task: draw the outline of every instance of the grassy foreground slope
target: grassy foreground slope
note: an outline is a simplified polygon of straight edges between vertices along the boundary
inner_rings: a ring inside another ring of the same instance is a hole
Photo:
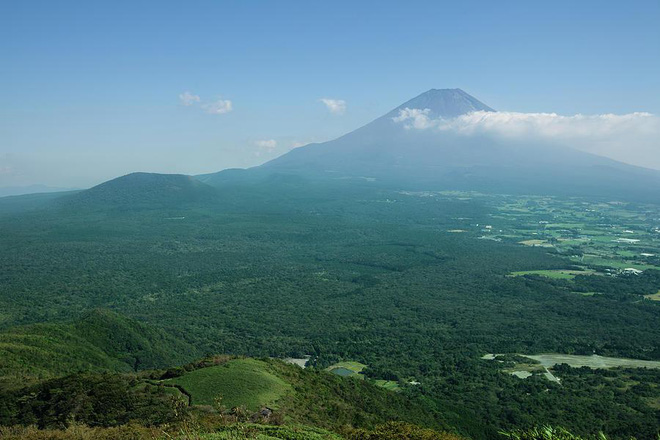
[[[182,386],[192,397],[192,404],[197,405],[213,405],[217,402],[229,408],[242,406],[252,411],[257,411],[262,406],[276,407],[277,403],[292,386],[270,371],[266,362],[252,359],[236,359],[224,364],[196,370],[177,378],[167,380],[166,383]]]
[[[456,426],[456,420],[448,420],[448,413],[435,410],[419,399],[412,400],[407,397],[355,378],[345,378],[317,369],[305,369],[273,359],[228,358],[216,358],[202,368],[188,366],[178,370],[179,376],[161,381],[163,385],[176,385],[189,394],[193,407],[213,405],[228,410],[237,407],[243,407],[250,413],[265,407],[273,409],[278,420],[336,430],[344,426],[369,427],[392,420],[445,429]],[[164,376],[172,375],[171,370]]]
[[[182,429],[178,431],[166,431],[156,428],[147,428],[135,426],[126,426],[115,428],[93,428],[77,425],[64,430],[39,430],[32,427],[28,428],[0,428],[0,435],[3,439],[12,440],[24,439],[33,440],[85,440],[89,439],[100,440],[122,440],[126,439],[139,440],[173,440],[236,440],[247,439],[270,440],[278,439],[287,440],[431,440],[461,440],[462,437],[451,434],[418,427],[414,425],[398,423],[390,423],[381,425],[372,430],[349,430],[342,435],[314,427],[299,425],[276,426],[264,424],[238,423],[213,427],[212,431],[201,429]],[[570,440],[582,440],[577,437],[571,437]],[[555,440],[552,438],[543,438],[543,440]],[[558,440],[569,440],[567,437]]]
[[[14,327],[0,333],[0,386],[16,387],[27,383],[77,372],[127,372],[150,368],[164,367],[172,363],[183,363],[196,353],[190,346],[170,336],[162,330],[156,329],[108,310],[96,309],[74,322],[55,324],[38,324]]]
[[[459,430],[468,434],[470,429],[455,425],[444,412],[432,409],[419,399],[411,399],[399,393],[391,392],[362,380],[342,377],[317,369],[306,370],[274,359],[233,358],[223,356],[207,359],[175,369],[146,371],[136,374],[76,374],[46,381],[18,390],[0,391],[0,426],[35,425],[42,429],[63,428],[77,423],[89,426],[116,427],[131,424],[154,427],[179,425],[192,429],[215,426],[239,423],[283,424],[287,426],[309,426],[338,433],[356,429],[370,430],[381,424],[394,421],[446,431]],[[264,416],[260,411],[265,405],[273,411]]]
[[[0,428],[0,437],[7,440],[120,440],[129,438],[133,440],[175,440],[236,440],[247,439],[270,440],[278,439],[289,440],[460,440],[465,438],[451,433],[440,432],[403,423],[387,423],[370,430],[350,430],[341,435],[317,428],[299,425],[277,426],[262,424],[232,424],[214,427],[213,432],[201,429],[184,429],[172,432],[168,432],[158,428],[146,428],[133,425],[114,428],[93,428],[77,425],[71,426],[65,430],[40,430],[33,427],[25,427]],[[511,440],[608,440],[607,436],[603,435],[586,437],[575,435],[561,428],[543,426],[523,431],[501,432],[501,438]]]

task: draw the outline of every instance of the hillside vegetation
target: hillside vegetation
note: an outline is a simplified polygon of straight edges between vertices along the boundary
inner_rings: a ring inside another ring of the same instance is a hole
[[[192,347],[160,330],[108,310],[96,309],[74,322],[57,324],[35,324],[10,328],[0,333],[0,387],[19,387],[31,382],[77,372],[126,372],[152,368],[165,367],[173,363],[182,363],[191,359],[197,353]]]
[[[660,360],[660,304],[643,297],[660,289],[654,267],[660,243],[656,229],[657,206],[537,197],[491,196],[468,193],[395,191],[370,187],[370,182],[294,183],[280,175],[268,187],[253,183],[246,189],[236,186],[216,189],[232,203],[203,202],[164,207],[157,200],[133,211],[123,202],[109,204],[98,193],[86,201],[94,210],[45,207],[36,213],[0,213],[0,325],[3,336],[34,331],[39,337],[31,345],[12,339],[23,350],[6,357],[13,385],[25,385],[22,376],[53,377],[76,371],[122,371],[179,365],[208,353],[280,358],[309,356],[315,371],[343,362],[365,365],[362,384],[350,382],[359,409],[369,404],[367,385],[377,381],[399,391],[387,394],[421,405],[440,422],[474,438],[498,438],[497,431],[551,424],[563,426],[580,435],[594,435],[601,431],[613,436],[654,439],[660,422],[659,370],[551,368],[562,383],[551,382],[538,373],[523,380],[511,374],[514,367],[480,359],[485,354],[574,354]],[[378,419],[340,404],[315,406],[319,400],[289,406],[292,418],[301,412],[311,421],[328,407],[348,425]],[[90,310],[109,308],[136,324],[110,324],[100,315],[92,320],[108,331],[98,332],[82,324]],[[511,273],[580,269],[590,274],[562,280],[529,274],[512,278]],[[644,264],[644,274],[622,275],[614,265]],[[518,242],[543,236],[549,247],[530,247]],[[67,337],[32,328],[43,324],[59,326]],[[379,411],[398,421],[407,410]],[[582,255],[598,255],[598,265],[580,261]],[[633,244],[616,241],[619,236],[640,238]],[[68,354],[54,346],[80,346]],[[292,381],[268,370],[295,388]]]
[[[35,425],[42,429],[65,428],[73,423],[109,428],[134,423],[147,427],[175,423],[221,423],[253,422],[312,426],[338,432],[355,428],[371,429],[388,421],[397,420],[435,428],[451,429],[440,420],[442,415],[398,393],[391,392],[362,380],[340,377],[321,370],[305,370],[278,360],[214,357],[173,369],[147,371],[137,374],[100,374],[82,373],[45,381],[20,390],[6,390],[0,394],[0,426]],[[259,412],[269,406],[268,414]]]
[[[163,383],[177,385],[183,388],[190,394],[193,405],[215,405],[219,404],[229,408],[244,407],[251,411],[258,411],[262,406],[277,407],[277,403],[292,386],[271,372],[267,362],[250,359],[236,359],[220,365],[200,369],[187,373],[180,377],[168,380]]]

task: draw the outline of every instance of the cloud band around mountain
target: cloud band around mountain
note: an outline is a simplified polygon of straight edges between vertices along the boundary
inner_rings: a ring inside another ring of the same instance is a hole
[[[580,114],[565,116],[554,113],[534,113],[477,111],[449,119],[433,118],[429,109],[418,109],[404,108],[392,119],[408,130],[430,130],[440,132],[450,132],[461,135],[479,135],[514,141],[531,146],[542,143],[556,143],[641,166],[660,168],[660,117],[646,112],[640,112],[618,115],[614,114],[586,115]]]

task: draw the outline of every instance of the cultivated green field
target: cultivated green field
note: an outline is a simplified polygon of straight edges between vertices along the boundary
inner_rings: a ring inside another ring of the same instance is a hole
[[[384,388],[391,391],[400,391],[400,387],[398,383],[399,382],[394,381],[384,380],[375,380],[374,383],[375,384],[380,387]]]
[[[572,367],[578,368],[582,367],[597,368],[615,368],[619,367],[626,368],[649,368],[660,369],[660,361],[653,361],[633,359],[609,357],[594,355],[589,356],[577,355],[555,354],[541,354],[539,355],[520,355],[539,362],[542,366],[550,368],[556,365],[562,364],[566,364]]]
[[[658,293],[653,294],[645,295],[645,298],[655,301],[660,301],[660,291],[656,292]]]
[[[591,266],[594,270],[603,271],[607,268],[615,271],[631,268],[640,270],[659,269],[660,234],[658,230],[660,214],[657,206],[629,203],[596,201],[583,199],[536,196],[515,197],[511,196],[489,196],[480,194],[473,197],[496,208],[499,213],[491,216],[491,233],[492,237],[513,240],[526,246],[552,248],[578,264]]]
[[[596,272],[589,270],[531,270],[529,271],[520,271],[512,272],[511,275],[512,276],[537,275],[555,279],[574,279],[578,275],[590,275]]]

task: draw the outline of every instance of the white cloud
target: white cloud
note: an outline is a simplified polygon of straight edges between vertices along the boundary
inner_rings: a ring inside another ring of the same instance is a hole
[[[538,144],[550,142],[569,146],[585,151],[610,157],[614,159],[646,167],[660,168],[660,117],[649,113],[639,112],[620,115],[613,114],[564,116],[553,113],[487,112],[477,111],[449,119],[436,119],[429,117],[429,109],[416,109],[404,108],[393,120],[409,130],[433,130],[439,132],[451,132],[461,135],[483,135],[516,141],[521,144],[532,146]]]
[[[470,134],[476,132],[490,132],[510,137],[537,136],[552,138],[604,138],[626,134],[641,134],[658,131],[658,118],[648,113],[633,113],[621,115],[610,114],[594,115],[582,115],[564,116],[553,113],[526,113],[504,112],[488,112],[480,111],[460,116],[448,121],[439,123],[438,128],[442,130],[453,130]]]
[[[259,140],[255,142],[255,145],[261,150],[263,150],[267,152],[272,152],[277,146],[277,141],[273,139],[269,139],[267,140]]]
[[[195,95],[188,91],[187,91],[179,95],[179,99],[182,105],[187,106],[199,105],[204,111],[210,114],[225,114],[231,112],[233,109],[233,104],[231,100],[223,99],[219,98],[215,101],[206,103],[203,103],[199,95]]]
[[[195,95],[188,91],[185,92],[179,95],[179,99],[182,105],[187,106],[192,106],[192,105],[200,102],[201,98],[197,95]]]
[[[214,114],[225,114],[231,112],[233,109],[232,101],[230,100],[218,99],[214,102],[202,105],[202,107],[207,113]]]
[[[400,123],[403,122],[406,129],[425,129],[430,128],[436,125],[434,121],[429,117],[430,109],[414,109],[406,108],[399,111],[399,116],[392,118],[394,122]]]
[[[530,113],[477,111],[449,119],[433,119],[429,117],[429,109],[415,109],[405,108],[399,112],[398,116],[393,118],[394,122],[403,123],[406,129],[425,129],[434,128],[441,131],[454,131],[464,134],[477,134],[490,133],[510,137],[517,137],[538,136],[552,138],[573,137],[603,138],[623,133],[654,134],[658,131],[659,118],[649,113],[639,112],[620,115],[611,114],[562,116],[555,113]]]
[[[346,101],[339,99],[322,98],[320,100],[327,108],[332,114],[341,115],[345,113],[346,109]]]

